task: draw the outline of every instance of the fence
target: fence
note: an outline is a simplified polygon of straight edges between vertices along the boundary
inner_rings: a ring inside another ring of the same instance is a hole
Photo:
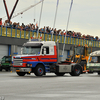
[[[35,37],[37,37],[37,35],[36,31],[27,31],[19,29],[16,29],[4,27],[1,26],[0,29],[0,36],[14,37],[17,38],[29,39],[34,36]],[[100,41],[96,40],[91,40],[80,38],[67,36],[66,39],[65,43],[67,44],[71,44],[85,46],[85,45],[93,47],[100,47]],[[51,41],[52,34],[48,33],[39,33],[38,36],[39,39],[41,35],[43,41]],[[59,41],[59,43],[64,43],[64,40],[65,36],[61,35],[55,35],[54,33],[53,37],[53,41],[57,42],[58,39]]]

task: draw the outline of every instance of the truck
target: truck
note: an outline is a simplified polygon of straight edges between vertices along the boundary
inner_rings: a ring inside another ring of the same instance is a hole
[[[70,57],[69,59],[72,61],[81,65],[83,70],[83,73],[88,72],[90,71],[86,69],[88,68],[86,67],[89,56],[89,55],[92,51],[92,47],[88,47],[86,44],[85,46],[75,45],[73,48],[73,53]]]
[[[5,56],[1,59],[0,70],[1,72],[4,68],[6,71],[10,71],[12,66],[12,56]]]
[[[99,76],[100,74],[100,50],[96,50],[98,51],[95,51],[91,53],[90,53],[87,64],[87,69],[88,69],[90,73],[97,72]]]
[[[42,76],[47,74],[45,73],[56,73],[54,74],[58,76],[62,76],[66,73],[68,73],[72,76],[79,76],[82,72],[82,66],[80,64],[71,62],[69,61],[62,61],[61,58],[62,57],[61,53],[59,49],[59,44],[57,40],[57,42],[53,41],[42,41],[39,39],[30,39],[28,42],[24,43],[22,48],[21,51],[21,55],[17,55],[13,57],[13,67],[16,71],[16,73],[20,76],[26,76],[24,75],[33,73],[37,76]]]

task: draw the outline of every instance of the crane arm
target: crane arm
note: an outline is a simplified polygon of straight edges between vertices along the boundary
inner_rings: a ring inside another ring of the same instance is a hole
[[[41,0],[41,1],[33,5],[32,5],[24,10],[20,12],[13,16],[11,17],[13,18],[21,14],[22,14],[33,7],[34,7],[43,1],[45,0]]]

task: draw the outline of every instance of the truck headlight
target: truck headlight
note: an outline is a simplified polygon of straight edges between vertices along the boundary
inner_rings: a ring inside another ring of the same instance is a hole
[[[27,64],[27,67],[30,67],[30,64]]]
[[[27,64],[27,67],[32,67],[32,64]]]
[[[30,67],[32,67],[32,64],[30,64]]]

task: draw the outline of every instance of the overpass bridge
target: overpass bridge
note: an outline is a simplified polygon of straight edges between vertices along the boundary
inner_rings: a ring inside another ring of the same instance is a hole
[[[15,38],[26,39],[30,39],[32,37],[37,37],[37,33],[34,29],[34,31],[27,31],[19,29],[16,28],[16,29],[6,27],[2,27],[1,25],[0,30],[0,36],[12,37]],[[90,47],[100,47],[100,41],[98,40],[93,39],[91,40],[83,38],[74,37],[68,36],[66,36],[66,41],[65,42],[66,44],[70,44],[84,46],[86,45]],[[48,33],[38,33],[38,37],[39,39],[41,35],[42,39],[42,41],[51,41],[52,35],[52,34]],[[57,42],[58,39],[59,41],[59,43],[64,43],[64,40],[65,36],[61,35],[57,35],[53,34],[53,40],[52,38],[52,40],[56,42]]]
[[[0,29],[0,60],[3,56],[7,56],[12,55],[12,56],[17,54],[21,54],[21,50],[23,43],[27,42],[29,38],[30,39],[32,37],[37,37],[37,32],[35,31],[27,31],[19,29],[16,28],[16,29],[5,27],[1,26]],[[78,45],[83,46],[87,45],[88,47],[92,47],[92,51],[99,50],[100,48],[100,41],[96,40],[90,40],[82,38],[73,37],[67,36],[66,38],[65,45],[64,58],[66,58],[73,53],[73,49],[72,51],[71,48],[73,45]],[[64,40],[65,36],[61,35],[55,35],[54,33],[53,38],[52,40],[56,42],[57,42],[58,38],[59,40],[59,49],[62,50],[64,42]],[[51,41],[52,35],[53,34],[47,33],[38,33],[38,37],[39,39],[41,35],[42,38],[42,41]]]

